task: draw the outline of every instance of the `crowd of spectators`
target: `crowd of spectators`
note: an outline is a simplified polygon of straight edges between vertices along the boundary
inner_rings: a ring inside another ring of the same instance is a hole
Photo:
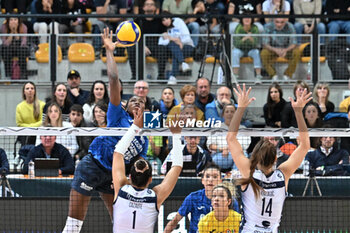
[[[30,81],[23,85],[23,101],[18,104],[16,111],[16,121],[18,126],[27,127],[106,127],[107,123],[106,116],[109,100],[107,86],[103,81],[97,80],[91,85],[91,92],[79,88],[81,78],[78,71],[72,69],[67,76],[67,85],[63,83],[57,84],[53,91],[53,97],[46,103],[37,99],[36,85]],[[202,77],[193,85],[188,84],[183,86],[179,92],[182,102],[176,100],[173,87],[163,87],[159,101],[149,96],[150,87],[147,81],[137,81],[134,85],[133,95],[142,99],[145,103],[145,111],[160,112],[163,119],[161,123],[163,127],[172,123],[177,119],[181,119],[187,122],[221,122],[221,128],[227,128],[236,110],[236,105],[229,88],[222,86],[217,89],[216,94],[212,93],[210,82],[207,78]],[[207,137],[199,136],[183,137],[184,145],[185,164],[188,163],[184,170],[188,169],[192,175],[199,175],[207,164],[213,162],[219,166],[223,172],[229,172],[233,169],[237,169],[228,151],[227,144],[224,137],[213,136]],[[304,106],[303,113],[308,128],[337,127],[349,128],[350,105],[345,110],[340,107],[340,112],[335,112],[335,105],[329,98],[331,89],[327,83],[318,83],[313,90],[315,98]],[[268,89],[266,104],[261,108],[265,122],[265,127],[280,128],[295,127],[296,121],[291,112],[291,104],[283,98],[283,89],[278,83],[272,83]],[[149,138],[150,143],[147,157],[157,165],[157,173],[167,173],[167,163],[171,161],[172,137],[153,136]],[[78,161],[88,153],[90,144],[94,137],[86,136],[77,136],[56,136],[54,142],[67,149],[74,161]],[[297,140],[288,138],[273,139],[281,159],[286,159],[297,146]],[[251,152],[250,148],[256,143],[256,139],[250,137],[242,136],[237,139],[241,141],[243,152],[248,156]],[[312,91],[305,81],[297,81],[294,86],[294,97],[301,95],[304,90]],[[241,128],[258,126],[261,127],[261,123],[257,122],[245,114],[241,123]],[[348,140],[340,138],[332,147],[341,148],[347,153],[350,146]],[[311,137],[311,147],[315,150],[323,150],[322,139],[315,137]],[[29,135],[23,144],[33,144],[39,146],[43,138],[34,139]],[[65,108],[67,117],[62,116]],[[343,125],[339,126],[340,119],[342,119]],[[188,127],[195,127],[196,125],[189,124]],[[339,106],[343,106],[345,99]],[[343,164],[349,160],[342,160]],[[127,98],[124,102],[131,100]]]
[[[95,12],[99,14],[125,14],[129,13],[140,14],[163,14],[164,18],[136,18],[143,34],[164,34],[159,37],[150,37],[146,39],[145,55],[157,58],[158,68],[158,80],[168,79],[169,84],[176,84],[176,78],[181,71],[185,73],[191,69],[184,59],[188,57],[196,57],[195,54],[203,54],[203,46],[206,42],[205,37],[198,37],[199,34],[205,35],[208,31],[212,33],[222,33],[228,24],[229,34],[248,34],[243,37],[239,36],[234,40],[233,47],[232,66],[234,75],[238,76],[240,64],[239,57],[246,56],[253,58],[256,82],[260,84],[262,77],[261,69],[265,69],[269,77],[276,81],[282,79],[289,80],[293,75],[300,58],[302,51],[298,49],[303,40],[303,34],[311,34],[316,28],[319,34],[331,33],[329,34],[350,33],[350,20],[336,17],[336,15],[350,15],[350,6],[348,2],[340,0],[330,1],[315,0],[309,1],[296,0],[292,1],[282,0],[211,0],[207,1],[199,0],[148,0],[144,1],[100,0],[6,0],[1,2],[3,10],[7,13],[66,14],[72,15],[72,18],[58,18],[53,20],[46,18],[34,18],[29,21],[25,18],[10,18],[2,25],[1,33],[15,34],[22,33],[39,33],[41,37],[36,41],[32,38],[7,36],[2,38],[2,53],[7,77],[27,79],[26,60],[32,50],[31,47],[36,48],[37,44],[47,42],[49,37],[44,34],[50,33],[53,28],[55,33],[88,33],[100,34],[105,26],[114,31],[124,18],[78,18],[73,15]],[[283,74],[277,75],[273,65],[273,59],[278,57],[287,58],[289,65]],[[132,79],[136,79],[135,47],[127,48],[129,56]],[[97,58],[102,51],[101,40],[98,36],[93,38],[93,45]],[[332,17],[327,19],[313,18],[297,18],[302,14],[325,14]],[[282,18],[251,18],[250,14],[279,14]],[[59,41],[63,54],[67,54],[67,37],[60,37]],[[201,18],[177,18],[176,14],[203,14]],[[164,71],[167,58],[172,58],[172,69],[168,72]],[[211,17],[220,14],[232,15],[232,20]],[[263,34],[275,34],[261,41],[256,35]],[[124,57],[125,49],[119,47],[115,52]],[[299,34],[289,37],[281,37],[277,34]],[[283,15],[295,14],[296,18],[283,18]],[[247,15],[247,18],[237,19],[235,15]],[[84,42],[84,37],[77,37],[77,42]],[[12,57],[18,57],[15,65],[12,61]],[[326,42],[323,36],[320,41],[321,45]],[[213,55],[209,48],[206,55]]]

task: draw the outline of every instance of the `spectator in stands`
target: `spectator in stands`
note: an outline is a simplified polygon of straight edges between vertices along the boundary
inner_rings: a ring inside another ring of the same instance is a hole
[[[216,98],[215,100],[205,106],[205,119],[207,120],[211,119],[212,120],[218,120],[222,122],[225,120],[221,117],[222,115],[223,106],[226,104],[234,104],[232,98],[231,100],[232,95],[231,90],[227,87],[224,86],[217,89]]]
[[[76,70],[70,70],[67,76],[68,91],[67,96],[68,94],[68,98],[72,104],[79,104],[82,106],[86,103],[90,94],[90,92],[88,91],[86,91],[80,88],[81,77],[78,71]]]
[[[184,87],[180,90],[180,94],[182,101],[181,103],[175,106],[171,109],[167,118],[167,122],[171,121],[174,117],[175,115],[179,115],[183,109],[185,105],[193,105],[195,101],[196,93],[196,89],[194,86],[187,84],[183,86]],[[199,108],[195,106],[196,118],[198,120],[203,121],[204,119],[204,114]]]
[[[190,36],[190,33],[183,20],[179,18],[169,18],[172,16],[168,12],[162,20],[162,24],[166,27],[166,30],[160,38],[158,44],[166,47],[172,58],[172,70],[168,82],[169,85],[173,85],[177,83],[176,77],[179,73],[179,64],[181,64],[182,69],[183,73],[191,69],[184,59],[188,57],[192,56],[194,45],[192,40]]]
[[[107,115],[108,105],[103,101],[98,101],[94,107],[93,110],[93,123],[95,127],[106,127],[107,125]]]
[[[44,120],[47,113],[48,106],[52,103],[57,103],[60,107],[62,113],[62,117],[63,121],[68,121],[69,118],[70,108],[72,105],[72,104],[68,98],[67,93],[67,87],[62,83],[58,83],[54,88],[51,97],[47,99],[46,104],[44,107],[43,112],[43,118]]]
[[[13,13],[26,14],[27,12],[27,8],[29,1],[27,0],[3,0],[1,5],[5,8],[6,13]],[[17,11],[13,11],[16,9],[17,9]]]
[[[62,7],[61,2],[60,0],[37,0],[35,4],[36,13],[39,14],[60,14],[61,12]],[[48,30],[51,34],[52,32],[52,19],[46,18],[37,18],[35,23],[33,25],[34,32],[41,34],[46,34],[47,34]],[[59,26],[58,19],[53,22],[54,24],[54,33],[57,34],[59,33]],[[40,38],[40,43],[47,43],[47,36],[43,36],[41,35]]]
[[[36,158],[59,158],[59,175],[66,174],[70,175],[74,173],[74,162],[72,157],[67,149],[61,144],[56,142],[56,136],[40,136],[41,143],[37,146],[30,150],[24,163],[22,170],[22,174],[28,174],[28,163],[31,161],[35,161]]]
[[[109,102],[109,98],[106,83],[101,80],[96,80],[91,87],[90,93],[89,97],[87,101],[83,106],[84,114],[84,120],[88,122],[92,122],[93,120],[93,109],[97,102],[101,100],[103,100],[107,105]]]
[[[163,13],[168,11],[169,19],[171,15],[182,14],[194,14],[192,6],[192,1],[190,0],[164,0],[162,4],[162,9]],[[200,33],[199,29],[199,25],[195,20],[194,18],[187,18],[183,20],[185,25],[187,25],[188,29],[191,33],[192,34],[198,34]],[[196,47],[198,44],[198,37],[193,36],[192,39],[193,43],[192,46]],[[179,33],[182,34],[190,34],[185,32],[186,33]],[[175,20],[175,18],[172,19]]]
[[[4,174],[7,174],[9,171],[9,164],[7,156],[5,151],[1,148],[0,149],[0,176]]]
[[[73,127],[94,127],[93,123],[87,122],[85,121],[83,117],[84,111],[81,105],[75,104],[70,108],[70,116],[69,114],[70,122]],[[74,156],[74,160],[77,161],[81,160],[84,156],[88,154],[88,150],[91,143],[95,137],[93,136],[76,136],[77,143],[79,147]]]
[[[158,69],[158,75],[157,80],[165,80],[166,54],[166,48],[163,46],[158,45],[159,36],[149,36],[143,38],[146,38],[145,45],[145,56],[151,56],[157,59]],[[160,34],[164,31],[164,27],[162,23],[161,18],[157,18],[147,17],[142,20],[141,24],[139,19],[136,21],[140,27],[141,31],[143,35],[152,34]],[[132,46],[127,48],[129,61],[130,66],[132,75],[132,80],[136,80],[136,46]],[[159,14],[159,8],[156,7],[158,1],[154,0],[145,0],[142,8],[145,14],[154,15]]]
[[[206,105],[210,103],[215,100],[215,95],[211,93],[210,94],[211,89],[211,85],[209,80],[207,79],[208,78],[202,77],[196,80],[196,95],[195,104],[204,114]]]
[[[43,126],[46,127],[73,127],[72,124],[67,121],[62,120],[62,113],[60,108],[58,104],[56,103],[52,103],[48,106],[47,113],[43,122]],[[77,142],[76,137],[75,135],[69,135],[67,136],[58,136],[57,139],[57,143],[59,143],[65,146],[73,156],[76,152],[78,150],[78,146]],[[38,137],[35,144],[38,145],[39,143]]]
[[[27,45],[27,36],[12,35],[10,36],[1,36],[2,43],[1,48],[1,53],[5,68],[5,76],[14,79],[27,79],[27,64],[26,59],[29,55],[29,49]],[[1,27],[1,33],[6,34],[27,34],[27,25],[23,24],[20,18],[11,17],[7,19]],[[17,58],[17,61],[12,59]],[[17,67],[17,69],[14,68]]]
[[[326,14],[330,16],[345,15],[349,17],[350,15],[350,3],[349,1],[337,0],[334,0],[330,1],[326,1],[326,5],[325,10]],[[338,34],[342,32],[346,34],[350,34],[350,21],[349,19],[339,18],[334,17],[327,20],[329,20],[327,25],[329,33],[330,34]],[[347,42],[350,43],[350,37],[345,37],[347,38]],[[333,40],[337,37],[333,37],[331,39]]]
[[[64,18],[60,19],[59,29],[59,33],[72,33],[83,34],[83,33],[88,31],[86,24],[88,18],[81,18],[74,17],[70,18]],[[86,14],[86,7],[80,1],[76,0],[63,0],[62,3],[62,8],[61,13],[64,14],[74,15],[81,14]],[[61,47],[65,53],[67,48],[68,50],[68,37],[61,37],[62,38]],[[76,40],[78,42],[83,42],[85,38],[81,37],[77,37]]]
[[[183,167],[182,173],[187,175],[195,173],[197,176],[201,174],[203,170],[212,160],[212,159],[209,152],[204,149],[199,145],[200,141],[200,137],[198,136],[185,136],[185,141],[186,143],[183,149],[184,165],[185,163],[189,164],[184,169]],[[167,162],[171,162],[172,160],[172,155],[173,151],[170,151],[162,166],[161,171],[164,175],[167,171]]]
[[[278,14],[282,14],[289,15],[291,10],[290,4],[288,1],[284,0],[265,0],[262,5],[262,10],[263,14],[267,15]],[[265,23],[269,23],[273,21],[274,19],[269,18],[265,18]],[[285,20],[288,21],[288,19]]]
[[[293,110],[290,102],[287,102],[284,107],[281,114],[281,127],[284,128],[294,127],[297,128],[297,123],[295,117],[293,113]],[[294,98],[295,100],[297,96],[301,96],[305,88],[309,94],[310,90],[310,89],[307,83],[303,81],[299,80],[294,84],[293,92],[294,96]]]
[[[231,0],[229,1],[228,10],[228,14],[231,15],[241,15],[246,13],[253,14],[257,14],[262,15],[262,11],[261,0]],[[229,25],[229,30],[230,34],[234,34],[235,32],[236,27],[237,27],[241,20],[237,18],[233,18]],[[260,18],[255,18],[253,21],[254,25],[258,28],[259,32],[259,33],[263,33],[264,29],[263,25],[260,22]]]
[[[145,111],[155,111],[159,110],[159,103],[153,98],[148,97],[149,89],[149,84],[145,81],[137,81],[134,85],[134,95],[139,97],[143,99],[145,102]]]
[[[19,127],[38,127],[42,125],[42,120],[43,110],[45,103],[42,101],[38,99],[36,85],[32,82],[27,82],[23,85],[22,92],[22,97],[23,101],[17,105],[16,110],[16,125]]]
[[[202,34],[207,34],[208,32],[208,28],[211,34],[220,34],[221,32],[221,22],[216,18],[212,17],[212,15],[223,14],[225,14],[225,7],[222,2],[220,2],[217,0],[194,0],[193,2],[192,0],[193,13],[191,14],[205,14],[206,16],[207,17],[199,18],[193,18],[189,20],[193,22],[193,23],[197,23],[199,26],[199,33]],[[193,37],[194,44],[195,48],[198,44],[198,37]],[[192,35],[193,34],[195,33],[190,30]]]
[[[276,128],[281,128],[282,111],[286,103],[285,99],[283,97],[283,93],[282,89],[278,83],[274,83],[268,88],[267,102],[264,106],[263,109],[265,122],[266,126]]]
[[[288,22],[286,18],[276,18],[272,20],[274,21],[265,25],[265,33],[272,35],[263,38],[263,49],[261,52],[261,57],[263,65],[270,77],[275,81],[277,81],[279,77],[276,73],[276,71],[273,65],[275,59],[279,57],[288,59],[288,68],[286,69],[282,78],[286,81],[289,81],[296,69],[296,67],[300,60],[301,52],[297,45],[296,37],[291,36],[291,37],[278,36],[278,34],[295,34],[295,30],[292,24]]]
[[[335,141],[336,141],[334,137],[323,137],[320,139],[321,145],[315,150],[307,153],[305,159],[310,162],[310,168],[315,169],[315,175],[344,175],[345,173],[343,168],[343,164],[349,164],[349,154],[346,150],[342,149],[337,149],[337,146],[334,145]]]
[[[144,0],[134,0],[133,3],[133,14],[137,15],[140,14],[148,14],[144,8],[145,6],[146,1]],[[161,5],[160,1],[156,0],[153,1],[155,5],[154,5],[156,9],[155,14],[159,14],[160,12]],[[161,2],[163,2],[162,0]],[[150,4],[149,6],[151,6]]]
[[[246,34],[246,36],[242,36],[234,37],[234,46],[232,54],[232,62],[233,72],[235,76],[236,80],[238,80],[240,63],[240,58],[244,56],[248,56],[252,58],[254,66],[256,76],[255,77],[255,84],[260,84],[262,79],[261,70],[262,65],[261,62],[259,48],[258,50],[259,44],[259,38],[251,34],[258,34],[259,32],[258,27],[253,23],[253,19],[248,17],[240,18],[240,24],[237,25],[235,29],[234,34]]]
[[[226,136],[209,136],[207,140],[207,147],[211,153],[212,158],[214,163],[218,165],[222,172],[229,172],[233,169],[237,169],[230,154],[226,140]],[[222,116],[224,120],[224,124],[221,128],[228,128],[233,117],[235,110],[235,106],[232,104],[225,104],[222,112]],[[237,138],[241,145],[244,153],[247,154],[246,150],[247,150],[251,142],[250,137],[244,136],[239,136]],[[242,124],[239,128],[245,128]]]
[[[330,91],[328,83],[317,83],[313,91],[313,99],[318,105],[321,111],[321,118],[323,119],[325,116],[326,115],[331,112],[334,112],[335,107],[333,103],[334,102],[329,101],[329,97]]]
[[[322,128],[323,126],[323,121],[321,116],[321,112],[318,106],[318,104],[312,101],[311,101],[307,104],[306,104],[303,110],[303,114],[306,124],[308,128]],[[310,137],[310,144],[311,148],[317,148],[319,142],[319,138],[317,137]]]
[[[127,1],[119,0],[94,0],[95,5],[96,9],[96,14],[104,14],[109,15],[118,14],[122,15],[127,13]],[[108,28],[114,32],[121,21],[125,20],[125,18],[98,18],[93,26],[93,33],[96,34],[100,34],[102,33],[104,28]],[[94,37],[93,40],[93,47],[95,48],[95,52],[96,56],[100,56],[101,44],[102,46],[101,38],[99,37]],[[119,48],[118,51],[119,55],[124,55],[124,51],[126,51],[122,48]]]
[[[171,87],[165,87],[162,91],[162,95],[160,101],[159,100],[160,112],[162,113],[163,119],[167,119],[166,118],[171,109],[175,106],[179,104],[175,97],[174,89]]]
[[[339,111],[342,112],[347,112],[348,110],[349,105],[350,107],[350,96],[341,101],[341,103],[339,105]],[[348,84],[348,88],[350,91],[350,80],[349,78]]]
[[[209,164],[203,171],[201,178],[201,183],[203,184],[204,188],[200,190],[190,193],[185,199],[175,216],[166,226],[163,233],[171,233],[175,229],[182,218],[188,216],[190,213],[190,224],[188,232],[191,233],[197,233],[198,229],[198,223],[200,219],[211,211],[212,207],[211,203],[212,193],[213,188],[218,184],[220,184],[222,181],[220,169],[217,165],[213,164]],[[238,212],[239,210],[238,202],[235,200],[233,204],[234,209]]]
[[[326,28],[324,23],[320,21],[320,18],[296,18],[296,21],[294,25],[297,34],[311,34],[314,30],[316,26],[317,28],[317,32],[320,34],[325,34],[326,32]],[[310,15],[314,15],[312,14],[318,15],[322,14],[322,0],[314,0],[310,1],[300,0],[293,0],[293,6],[294,14],[297,15],[303,15],[301,14]],[[321,43],[324,43],[324,37],[321,37]],[[300,44],[301,38],[299,36],[298,40]]]

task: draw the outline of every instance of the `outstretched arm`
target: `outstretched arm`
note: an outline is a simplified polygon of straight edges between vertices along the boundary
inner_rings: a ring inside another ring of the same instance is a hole
[[[255,100],[255,97],[249,98],[250,91],[251,93],[251,87],[247,91],[244,83],[243,85],[243,89],[237,84],[237,89],[233,89],[238,98],[238,107],[234,114],[230,124],[226,139],[228,144],[229,150],[233,159],[243,178],[248,178],[250,173],[250,163],[249,159],[245,157],[241,146],[238,140],[237,141],[237,136],[241,120],[245,111],[247,107],[251,102]]]
[[[168,173],[166,175],[161,184],[158,185],[153,188],[157,195],[157,203],[158,209],[160,206],[172,192],[175,186],[182,169],[183,161],[183,155],[181,141],[181,129],[177,123],[175,127],[173,126],[169,127],[172,133],[173,137],[173,147],[172,152],[173,150],[172,159],[172,166]],[[178,119],[176,115],[175,116],[175,120],[177,121]]]
[[[117,196],[120,188],[128,183],[127,177],[125,175],[125,170],[124,155],[131,143],[135,136],[139,131],[142,126],[143,118],[143,112],[140,108],[138,111],[134,111],[134,123],[120,140],[115,147],[114,154],[113,153],[112,174],[114,190],[115,194],[114,193],[114,198],[115,200]]]
[[[111,30],[110,32],[108,28],[105,28],[103,33],[102,36],[103,43],[106,50],[107,64],[107,72],[109,80],[110,92],[110,100],[113,105],[117,106],[119,105],[121,100],[120,91],[120,84],[118,76],[118,71],[117,66],[114,60],[114,56],[113,53],[116,46],[117,46],[117,42],[113,43],[112,39],[113,33]]]
[[[281,164],[279,168],[284,174],[286,180],[288,180],[299,166],[300,166],[310,147],[310,143],[308,131],[307,126],[304,119],[302,111],[305,105],[312,99],[311,95],[312,93],[307,94],[307,89],[305,89],[301,97],[297,96],[297,100],[295,102],[290,96],[289,98],[294,111],[298,126],[299,130],[299,136],[300,142],[297,148],[291,155],[288,160]]]

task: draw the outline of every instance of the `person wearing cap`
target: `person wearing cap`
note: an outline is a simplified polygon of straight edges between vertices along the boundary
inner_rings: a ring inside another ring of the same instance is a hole
[[[68,92],[68,98],[71,102],[73,104],[78,104],[83,106],[87,101],[90,94],[90,92],[82,89],[80,87],[81,77],[78,71],[76,70],[70,70],[67,76]]]

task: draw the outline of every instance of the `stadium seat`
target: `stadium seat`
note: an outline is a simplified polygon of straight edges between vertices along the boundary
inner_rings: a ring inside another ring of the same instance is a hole
[[[149,56],[147,56],[146,59],[146,63],[156,63],[157,61],[157,59],[153,57]],[[185,57],[185,62],[188,63],[193,63],[194,60],[193,57],[187,57],[186,59]],[[168,59],[168,62],[171,63],[172,63],[172,59]]]
[[[114,59],[116,63],[126,63],[128,59],[128,56],[126,48],[124,54],[126,55],[124,56],[114,56]],[[103,62],[106,63],[107,59],[106,60],[106,56],[103,56],[103,53],[101,53],[100,57]]]
[[[38,45],[38,49],[35,53],[36,61],[39,63],[48,63],[49,61],[49,44],[47,43],[42,43]],[[58,44],[57,51],[58,51],[58,55],[57,59],[59,63],[62,61],[62,53],[61,48]]]
[[[68,60],[73,63],[91,63],[95,61],[95,54],[94,49],[92,45],[87,43],[74,43],[72,44],[71,44],[68,50]]]

